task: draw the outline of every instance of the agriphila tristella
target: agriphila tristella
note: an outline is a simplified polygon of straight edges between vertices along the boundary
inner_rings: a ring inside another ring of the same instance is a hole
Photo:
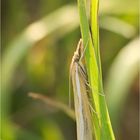
[[[84,52],[83,47],[83,43],[81,38],[80,40],[77,47],[76,51],[74,53],[70,67],[70,78],[72,82],[74,95],[75,111],[76,118],[77,132],[77,140],[93,140],[92,126],[91,117],[91,112],[89,103],[89,99],[87,91],[87,83],[88,85],[87,78],[87,74],[85,69],[81,60],[83,56]]]

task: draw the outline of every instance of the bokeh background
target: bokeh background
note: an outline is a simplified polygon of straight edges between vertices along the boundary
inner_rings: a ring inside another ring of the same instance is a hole
[[[1,22],[2,26],[1,30],[2,34],[1,42],[2,46],[1,53],[2,51],[1,98],[1,104],[2,140],[76,140],[76,128],[75,121],[67,115],[65,111],[63,111],[58,108],[43,102],[39,100],[35,100],[27,95],[30,92],[40,93],[52,99],[68,105],[69,77],[69,67],[72,56],[80,36],[79,19],[76,0],[47,0],[2,0],[1,5],[2,9]],[[139,23],[138,20],[139,13],[138,12],[138,0],[100,0],[99,18],[100,34],[100,45],[102,65],[104,86],[107,102],[112,123],[115,134],[117,140],[138,140],[139,113],[138,112],[139,108],[138,73],[138,62],[140,58],[140,42],[138,36]]]

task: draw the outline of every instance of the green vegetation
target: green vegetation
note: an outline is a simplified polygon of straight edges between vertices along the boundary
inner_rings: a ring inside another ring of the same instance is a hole
[[[78,4],[80,17],[80,23],[81,31],[84,45],[85,47],[88,41],[90,42],[86,51],[86,59],[89,76],[90,83],[92,91],[93,97],[92,101],[95,106],[95,112],[97,112],[97,114],[93,114],[93,123],[95,127],[94,132],[95,130],[95,136],[97,140],[115,140],[111,125],[107,108],[106,104],[105,97],[103,89],[102,80],[101,64],[100,60],[99,43],[98,15],[98,0],[92,0],[91,3],[91,8],[89,20],[92,22],[90,23],[88,23],[88,19],[86,11],[86,4],[84,0],[78,0]],[[91,24],[91,33],[90,30],[89,28]]]
[[[33,1],[15,0],[11,1],[5,0],[2,4],[2,47],[1,76],[1,109],[2,139],[7,140],[26,140],[30,139],[39,140],[48,140],[46,139],[59,140],[76,140],[75,121],[73,121],[73,112],[67,108],[64,104],[68,104],[68,85],[69,65],[78,40],[82,36],[84,44],[88,43],[85,56],[86,58],[86,65],[88,70],[88,74],[92,90],[94,108],[97,113],[93,113],[94,133],[97,140],[113,140],[114,137],[109,118],[108,111],[110,115],[113,129],[116,139],[122,140],[125,139],[129,140],[134,139],[138,139],[138,112],[138,66],[137,64],[140,59],[138,54],[139,50],[138,25],[138,1],[124,0],[125,1],[115,0],[99,1],[99,10],[98,7],[98,0],[91,0],[90,6],[85,0],[72,1],[68,4],[65,0],[51,1],[42,0],[31,2]],[[32,99],[28,95],[29,92],[35,92],[40,93],[60,103],[58,107],[49,104],[45,104],[41,101]],[[107,108],[105,97],[107,99],[108,109]],[[129,118],[128,113],[134,116]],[[100,40],[99,37],[99,28],[100,30]],[[91,29],[88,28],[90,24]]]

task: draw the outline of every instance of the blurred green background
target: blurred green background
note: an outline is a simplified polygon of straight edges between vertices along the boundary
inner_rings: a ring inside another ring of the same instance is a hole
[[[59,109],[48,104],[45,104],[41,101],[32,99],[28,95],[29,92],[35,92],[40,93],[67,105],[68,105],[69,77],[69,67],[72,56],[80,37],[79,18],[77,8],[77,4],[75,0],[70,1],[64,0],[13,0],[3,0],[1,3],[2,11],[1,9],[2,26],[1,30],[2,34],[1,45],[2,43],[1,80],[1,122],[2,126],[1,133],[1,140],[76,140],[76,128],[75,121],[64,112]],[[138,37],[139,22],[138,21],[138,0],[105,0],[107,1],[100,0],[99,18],[100,32],[100,42],[103,76],[104,86],[107,102],[112,123],[116,138],[119,140],[138,140],[139,107],[138,74],[138,65],[140,58],[140,40]]]

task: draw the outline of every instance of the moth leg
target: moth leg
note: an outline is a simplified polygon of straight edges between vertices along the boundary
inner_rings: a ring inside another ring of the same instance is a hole
[[[86,71],[83,66],[79,63],[78,62],[79,68],[80,66],[79,71],[85,82],[86,87],[87,85],[87,90],[89,90],[89,93],[92,89],[89,83],[88,78]],[[105,96],[105,94],[101,92],[98,92],[99,95],[104,96]],[[94,89],[93,88],[93,93],[95,91],[96,92],[98,91]]]

